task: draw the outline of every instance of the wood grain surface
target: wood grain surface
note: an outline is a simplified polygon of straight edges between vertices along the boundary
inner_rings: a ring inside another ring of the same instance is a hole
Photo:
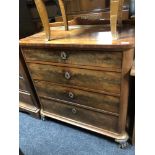
[[[95,25],[102,24],[103,26],[104,28],[104,26],[108,21],[108,25],[110,25],[110,20],[109,22],[110,16],[110,11],[105,11],[107,12],[103,11],[99,12],[98,11],[96,12],[89,13],[85,12],[81,12],[80,14],[76,14],[76,11],[75,14],[71,14],[67,15],[67,17],[69,21],[68,20],[68,25],[71,25],[72,21],[73,21],[78,18],[82,20],[83,20],[83,24],[84,25],[90,25],[94,23],[99,23]],[[127,10],[123,10],[122,13],[122,23],[128,20],[129,20],[129,11]],[[55,21],[57,22],[54,23],[50,23],[51,26],[57,24],[58,21],[59,23],[60,22],[62,26],[64,25],[63,22],[62,16],[57,16],[56,18],[55,16]],[[82,25],[82,24],[79,24],[82,22],[77,22],[73,25]],[[104,22],[105,21],[107,22]]]
[[[101,90],[119,94],[120,92],[121,74],[119,73],[104,71],[106,72],[101,71],[91,70],[82,69],[67,67],[54,66],[50,65],[38,64],[29,63],[28,66],[33,79],[36,80],[40,80],[49,81],[53,83],[64,84],[82,87],[86,87],[87,88]],[[66,76],[70,76],[67,80]]]
[[[129,77],[131,68],[133,63],[134,53],[134,49],[130,49],[123,53],[122,71],[122,75],[121,88],[121,93],[120,102],[121,102],[120,106],[120,110],[119,114],[120,112],[119,121],[119,132],[124,132],[126,128],[124,127],[126,127],[127,111],[128,105],[129,89]]]
[[[44,40],[45,34],[41,32],[26,38],[20,40],[20,44],[25,60],[38,95],[40,99],[41,107],[41,114],[47,116],[85,128],[114,138],[123,139],[128,137],[125,131],[128,102],[129,76],[131,67],[133,62],[134,48],[134,28],[124,27],[119,31],[117,40],[112,40],[110,29],[97,26],[71,26],[69,31],[64,31],[62,27],[56,28],[52,27],[51,29],[53,40],[49,41]]]
[[[122,63],[121,65],[122,59],[122,52],[110,52],[99,50],[101,51],[94,51],[92,50],[84,51],[76,49],[72,50],[71,49],[65,50],[55,50],[48,48],[50,49],[36,48],[24,48],[24,54],[26,61],[36,61],[49,62],[56,63],[69,64],[74,65],[72,64],[79,65],[85,66],[83,65],[98,67],[115,68],[119,68],[120,70]]]
[[[63,116],[64,117],[72,119],[77,121],[86,123],[91,125],[96,126],[100,128],[107,129],[107,130],[117,132],[118,128],[117,125],[118,121],[118,117],[104,114],[102,113],[96,112],[82,108],[71,105],[58,102],[51,100],[49,100],[41,99],[41,103],[43,108],[43,111],[46,111],[52,114],[52,113]]]
[[[94,49],[111,50],[118,51],[127,49],[132,48],[134,48],[134,30],[133,28],[125,27],[123,28],[119,31],[117,40],[113,40],[112,35],[109,29],[110,28],[104,28],[100,25],[101,26],[92,25],[87,26],[81,25],[83,26],[71,26],[70,31],[64,31],[61,27],[57,27],[52,29],[51,32],[53,39],[50,41],[46,41],[44,32],[41,32],[28,37],[24,38],[20,40],[20,46],[23,47],[21,46],[27,47],[25,46],[32,47],[41,47],[45,48],[52,47],[64,49],[65,48],[70,48],[87,49]]]
[[[20,91],[19,94],[19,101],[25,103],[25,104],[30,106],[34,108],[35,107],[36,108],[33,102],[34,102],[32,97],[30,93],[28,92]]]
[[[119,112],[119,106],[120,100],[119,102],[119,97],[116,97],[99,93],[95,93],[82,90],[69,87],[65,87],[60,85],[56,85],[48,82],[38,81],[36,81],[35,84],[39,96],[44,97],[52,98],[57,99],[64,101],[71,102],[75,104],[83,105],[87,107],[91,107],[96,109],[110,112],[118,114]]]

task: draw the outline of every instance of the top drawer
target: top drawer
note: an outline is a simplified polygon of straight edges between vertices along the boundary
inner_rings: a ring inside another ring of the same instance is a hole
[[[85,51],[71,50],[58,50],[33,48],[29,49],[27,48],[23,48],[23,53],[25,57],[26,61],[46,61],[56,63],[61,63],[79,65],[83,65],[104,67],[111,68],[121,68],[122,56],[122,52],[113,52],[95,51]]]

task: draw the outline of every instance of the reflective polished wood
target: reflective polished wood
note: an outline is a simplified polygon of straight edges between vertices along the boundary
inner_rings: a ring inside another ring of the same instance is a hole
[[[109,25],[105,27],[102,25],[93,25],[83,26],[70,26],[70,31],[65,31],[63,27],[51,27],[52,40],[48,41],[45,38],[45,32],[41,32],[20,40],[20,46],[36,90],[41,104],[41,113],[42,117],[46,116],[68,123],[114,138],[118,142],[126,142],[128,139],[128,135],[126,132],[126,122],[128,102],[129,81],[128,79],[133,61],[134,51],[134,29],[127,25],[118,30],[118,35],[116,40],[113,40]]]
[[[110,29],[110,28],[107,24],[107,27],[103,27],[102,25],[94,25],[90,26],[80,25],[82,26],[79,25],[75,26],[70,26],[70,31],[66,31],[61,27],[52,27],[50,32],[52,36],[52,40],[48,41],[47,41],[45,36],[45,32],[41,32],[26,38],[20,40],[20,45],[28,46],[32,46],[37,47],[35,46],[52,47],[56,47],[60,48],[71,47],[71,48],[76,47],[84,49],[91,48],[100,48],[117,50],[117,51],[121,49],[133,48],[134,46],[134,29],[129,27],[125,27],[118,31],[118,38],[115,40],[113,40],[112,35]]]

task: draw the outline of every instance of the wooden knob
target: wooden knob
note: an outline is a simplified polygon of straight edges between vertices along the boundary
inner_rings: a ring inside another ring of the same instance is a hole
[[[19,79],[24,80],[24,77],[23,76],[19,76]]]
[[[66,79],[70,79],[71,77],[70,73],[69,72],[65,72],[65,77]]]
[[[66,52],[63,51],[63,53],[62,51],[60,57],[61,55],[61,59],[66,60],[67,59],[67,55]]]
[[[71,92],[69,92],[69,97],[73,99],[74,98],[74,94]]]
[[[77,112],[77,111],[74,107],[72,110],[73,115],[74,114],[78,113]]]

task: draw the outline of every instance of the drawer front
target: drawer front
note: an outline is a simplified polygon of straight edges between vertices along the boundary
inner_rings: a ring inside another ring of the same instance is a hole
[[[20,58],[19,65],[19,89],[22,90],[26,91],[30,91],[29,81],[28,81],[25,71],[23,67],[23,65],[21,61],[21,60]]]
[[[34,106],[32,97],[30,93],[26,92],[21,92],[20,90],[19,95],[19,101],[29,105],[33,105]]]
[[[73,106],[68,104],[61,103],[50,100],[41,99],[41,103],[44,111],[55,114],[71,119],[76,121],[85,123],[91,125],[104,129],[106,129],[112,131],[117,131],[118,119],[118,117],[105,114],[88,110],[78,107]]]
[[[82,87],[86,87],[87,88],[101,90],[116,93],[120,93],[120,89],[121,75],[120,73],[104,71],[89,70],[83,69],[74,68],[64,67],[53,66],[49,65],[37,64],[33,64],[29,63],[29,66],[28,64],[33,79],[40,80],[49,81],[53,83],[64,84]]]
[[[104,110],[110,112],[117,113],[118,115],[119,109],[119,97],[115,97],[98,93],[94,93],[77,89],[70,88],[64,87],[57,85],[53,85],[52,83],[46,82],[35,82],[35,85],[37,89],[38,95],[44,97],[48,97],[58,99],[65,101],[71,102],[75,104],[78,104],[83,105],[89,107],[96,108],[94,109]]]
[[[122,57],[122,53],[120,52],[112,52],[94,51],[56,51],[49,49],[24,49],[24,55],[27,61],[49,61],[55,63],[61,63],[78,65],[82,65],[95,66],[113,68],[121,68]]]
[[[30,91],[30,88],[28,83],[27,82],[24,78],[24,77],[20,75],[19,78],[19,89],[21,90]]]

